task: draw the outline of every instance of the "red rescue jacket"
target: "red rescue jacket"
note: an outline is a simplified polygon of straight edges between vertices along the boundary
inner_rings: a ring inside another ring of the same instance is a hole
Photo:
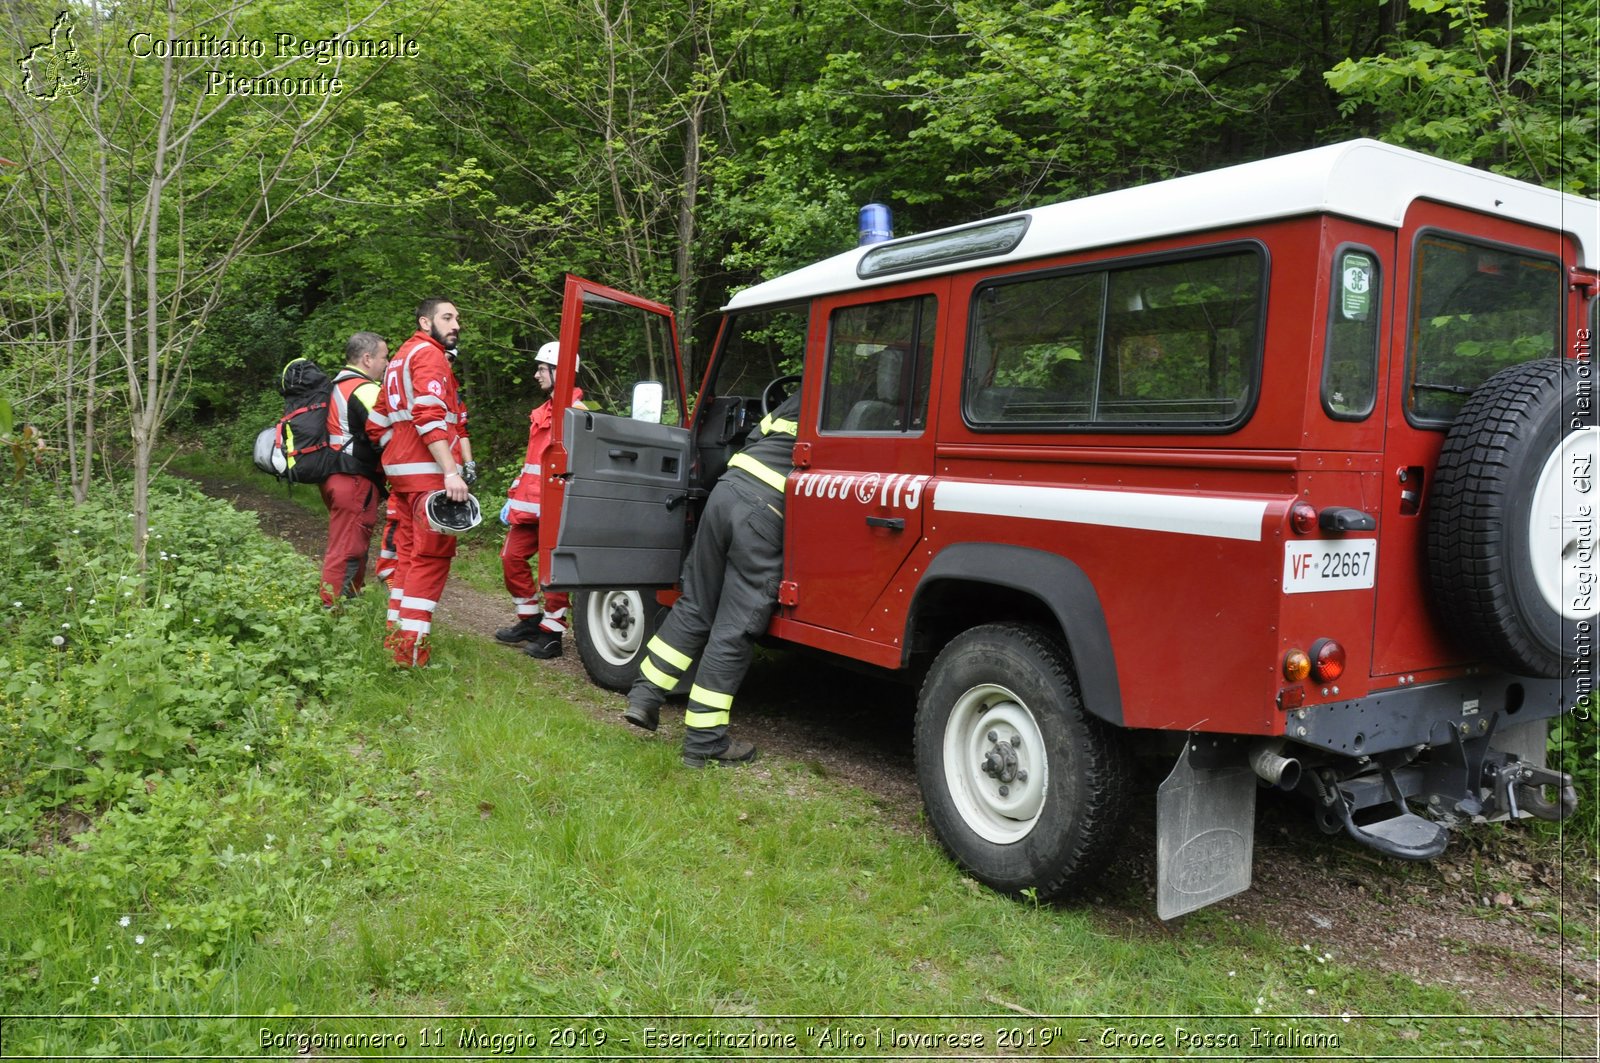
[[[524,465],[520,474],[511,482],[508,492],[510,503],[510,524],[533,524],[539,521],[542,492],[542,470],[543,456],[551,441],[553,418],[553,405],[550,400],[530,411],[530,430]],[[584,409],[581,390],[573,389],[573,408]]]
[[[457,463],[461,462],[459,441],[467,437],[467,412],[446,353],[427,333],[419,331],[403,343],[385,368],[382,390],[367,425],[368,435],[381,445],[383,470],[394,492],[404,494],[443,489],[443,471],[427,448],[430,441],[446,440]]]

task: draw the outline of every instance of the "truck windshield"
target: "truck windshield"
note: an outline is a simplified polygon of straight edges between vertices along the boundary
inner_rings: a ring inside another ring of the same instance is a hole
[[[802,372],[809,312],[806,304],[756,308],[731,315],[726,323],[720,349],[715,358],[714,374],[707,385],[712,396],[759,397],[768,383],[776,378]]]

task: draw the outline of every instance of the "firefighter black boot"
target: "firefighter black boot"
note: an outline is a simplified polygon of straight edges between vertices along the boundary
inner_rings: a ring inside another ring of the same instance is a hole
[[[731,739],[726,747],[717,753],[705,754],[697,754],[684,751],[682,758],[684,765],[691,768],[702,768],[709,764],[737,764],[754,760],[757,754],[757,748],[750,742],[739,739]]]
[[[529,642],[524,651],[528,656],[538,659],[552,659],[562,656],[562,632],[540,629],[531,636]]]
[[[513,626],[496,630],[494,636],[497,641],[508,644],[517,644],[530,641],[537,635],[543,617],[542,613],[537,613],[529,617],[522,618]]]

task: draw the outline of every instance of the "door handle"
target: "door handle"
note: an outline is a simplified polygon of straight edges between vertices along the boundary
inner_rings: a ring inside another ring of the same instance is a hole
[[[866,522],[869,527],[879,527],[899,532],[905,530],[905,518],[892,517],[867,516]]]
[[[636,461],[639,457],[639,452],[617,448],[613,448],[608,451],[608,457],[614,460]]]

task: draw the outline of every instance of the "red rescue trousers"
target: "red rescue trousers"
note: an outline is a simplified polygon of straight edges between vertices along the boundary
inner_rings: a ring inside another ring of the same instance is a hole
[[[448,579],[451,561],[457,550],[457,538],[433,531],[428,522],[424,503],[430,491],[394,495],[398,520],[395,537],[397,557],[390,583],[391,605],[396,607],[397,621],[393,641],[385,640],[394,649],[397,662],[408,665],[425,665],[428,656],[427,643],[434,611]]]
[[[533,575],[532,562],[538,551],[538,523],[510,524],[501,553],[504,585],[513,598],[518,621],[542,612],[538,606],[539,590]],[[560,632],[567,630],[567,613],[570,603],[567,593],[546,590],[543,595],[543,619],[539,627],[545,630]]]
[[[385,507],[385,512],[380,539],[378,560],[375,567],[375,575],[386,584],[390,581],[397,556],[396,543],[396,535],[399,519],[394,496],[390,495]],[[390,621],[397,619],[397,614],[391,612]]]
[[[329,513],[329,532],[321,574],[320,596],[323,604],[331,606],[338,597],[354,597],[364,586],[372,535],[379,516],[379,488],[371,479],[358,475],[335,473],[319,486],[320,494]]]

